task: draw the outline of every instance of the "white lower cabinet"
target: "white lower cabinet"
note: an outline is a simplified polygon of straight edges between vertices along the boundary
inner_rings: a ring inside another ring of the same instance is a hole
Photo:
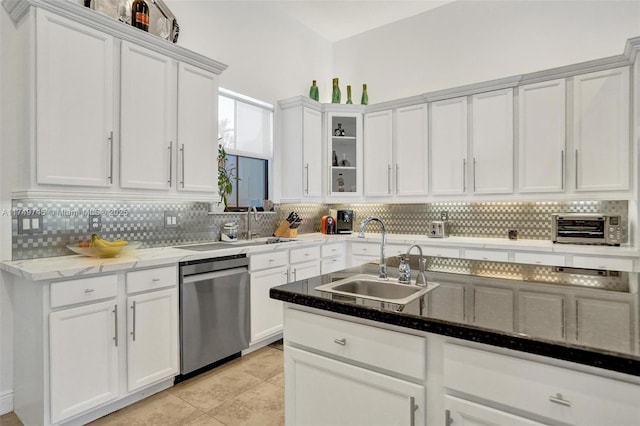
[[[288,308],[285,312],[286,331],[285,336],[285,423],[289,425],[408,425],[425,425],[426,412],[425,373],[426,339],[422,337],[378,328]]]
[[[289,279],[288,251],[259,254],[250,256],[250,285],[251,337],[250,341],[252,345],[277,334],[281,332],[283,327],[283,302],[269,298],[269,292],[272,287],[288,283]],[[266,265],[271,267],[262,270]]]
[[[134,391],[161,379],[178,374],[178,296],[176,288],[127,297],[128,322],[127,362],[128,392]]]
[[[117,304],[115,299],[107,301],[58,311],[49,314],[50,334],[50,368],[51,422],[55,423],[106,403],[118,397],[118,344],[125,344],[117,339]]]
[[[445,409],[445,426],[455,425],[456,426],[493,426],[497,425],[540,426],[543,424],[518,416],[483,405],[447,395],[446,394],[444,403]]]
[[[289,347],[285,348],[285,423],[289,425],[351,425],[374,426],[405,425],[409,426],[424,425],[425,412],[424,408],[425,390],[422,386],[366,369],[294,348]]]
[[[428,309],[428,316],[434,318],[462,323],[466,321],[465,293],[467,290],[465,284],[451,283],[438,280],[439,287],[431,291],[428,295],[427,303]]]
[[[514,319],[514,290],[507,288],[503,288],[475,285],[473,291],[473,310],[472,323],[479,326],[511,332],[515,330],[513,321],[504,321],[505,318]]]

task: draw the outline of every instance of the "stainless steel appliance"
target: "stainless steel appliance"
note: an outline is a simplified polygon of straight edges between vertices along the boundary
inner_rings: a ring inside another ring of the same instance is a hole
[[[447,221],[441,221],[432,221],[429,223],[429,227],[428,231],[427,236],[433,238],[445,238],[449,236],[449,232],[448,230],[449,226]]]
[[[615,215],[607,215],[596,213],[557,213],[552,215],[552,242],[557,243],[592,244],[607,245],[620,245],[622,241],[622,229],[621,216]]]
[[[180,348],[181,358],[180,375],[176,380],[194,375],[209,368],[213,364],[226,358],[239,356],[241,351],[249,346],[250,336],[250,293],[248,267],[248,259],[245,254],[235,255],[180,263],[180,289],[179,293],[180,323]]]
[[[337,234],[351,234],[353,230],[354,213],[353,210],[342,210],[330,209],[330,216],[334,217],[336,222],[335,228]]]

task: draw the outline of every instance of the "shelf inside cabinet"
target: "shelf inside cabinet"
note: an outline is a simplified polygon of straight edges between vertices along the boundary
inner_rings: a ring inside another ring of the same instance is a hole
[[[332,140],[333,139],[337,141],[341,141],[345,142],[347,141],[351,141],[355,142],[356,141],[356,137],[354,136],[332,136]]]
[[[354,171],[358,168],[351,166],[332,166],[332,169],[335,170],[339,170],[343,171],[348,170],[354,170]]]

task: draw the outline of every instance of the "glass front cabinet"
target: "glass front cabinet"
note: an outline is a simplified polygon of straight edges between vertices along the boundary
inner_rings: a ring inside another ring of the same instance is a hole
[[[342,199],[359,197],[362,193],[362,182],[363,176],[362,171],[363,159],[362,155],[363,127],[363,114],[359,112],[353,112],[354,106],[348,107],[351,112],[333,111],[326,114],[327,123],[328,157],[328,196]]]

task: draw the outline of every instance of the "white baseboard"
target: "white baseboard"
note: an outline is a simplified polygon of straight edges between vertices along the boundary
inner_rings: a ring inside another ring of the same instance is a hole
[[[10,412],[13,411],[13,399],[14,395],[12,390],[8,391],[6,391],[2,393],[0,393],[0,415],[2,415]]]

